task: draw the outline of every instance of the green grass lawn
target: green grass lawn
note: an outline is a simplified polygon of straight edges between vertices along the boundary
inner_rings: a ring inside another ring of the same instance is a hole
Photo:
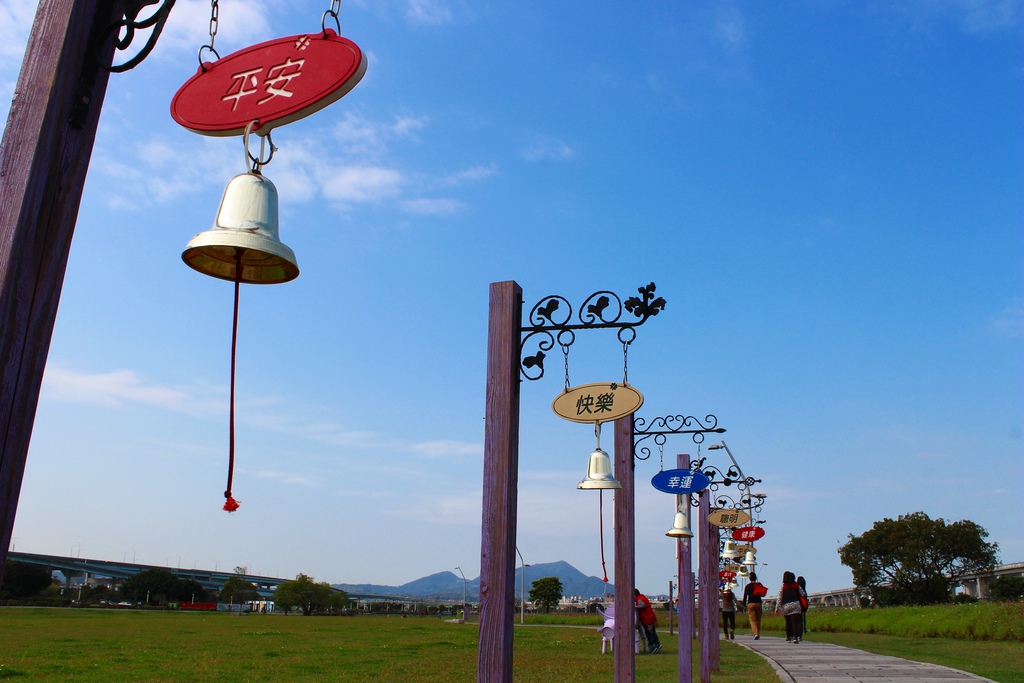
[[[295,683],[305,681],[443,682],[476,680],[477,632],[476,624],[455,624],[428,617],[313,617],[88,609],[0,608],[0,679],[90,682],[208,681],[220,683],[269,681]],[[612,681],[613,655],[600,653],[600,639],[593,625],[529,625],[515,629],[514,670],[515,680],[568,682]],[[763,683],[779,680],[760,656],[723,642],[720,671],[713,678],[732,683]],[[637,657],[637,681],[677,681],[675,638],[665,633],[661,636],[664,648],[660,654]]]
[[[429,617],[314,617],[122,610],[0,607],[0,679],[90,682],[237,682],[372,681],[376,683],[476,681],[477,625],[452,623]],[[613,655],[601,655],[595,618],[537,618],[537,623],[515,628],[514,675],[517,681],[569,683],[612,680]],[[911,637],[816,630],[814,619],[807,638],[965,670],[1004,683],[1024,683],[1024,642]],[[768,663],[756,654],[721,640],[721,662],[712,680],[733,683],[768,683],[779,680]],[[660,629],[663,651],[656,655],[639,655],[636,661],[637,681],[677,681],[677,638]],[[694,680],[700,680],[695,643]],[[816,614],[817,626],[824,626],[825,614]]]

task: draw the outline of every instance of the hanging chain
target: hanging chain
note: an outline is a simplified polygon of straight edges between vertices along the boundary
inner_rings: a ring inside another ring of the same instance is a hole
[[[569,372],[569,344],[562,344],[561,346],[564,358],[565,386],[565,390],[568,391],[570,387]]]
[[[663,444],[659,444],[659,471],[664,471],[663,452],[664,451]]]
[[[259,175],[263,166],[269,163],[277,149],[272,140],[269,132],[264,136],[260,136],[260,152],[259,157],[255,156],[250,152],[249,145],[249,139],[254,127],[258,122],[254,120],[247,125],[243,137],[243,143],[245,152],[247,168],[253,173]],[[269,154],[267,154],[267,147],[269,144]]]
[[[204,50],[208,50],[214,54],[220,60],[220,56],[214,46],[219,26],[219,0],[211,0],[211,15],[209,25],[209,34],[210,40],[208,45],[203,45],[199,51],[199,60],[201,68],[206,69],[203,66],[203,56]]]
[[[322,30],[326,31],[327,16],[333,17],[335,23],[337,27],[337,32],[340,37],[341,33],[339,14],[341,5],[341,0],[332,0],[330,4],[330,8],[326,11],[322,17]]]
[[[629,342],[623,342],[623,355],[624,359],[623,364],[623,384],[628,386],[628,354]]]

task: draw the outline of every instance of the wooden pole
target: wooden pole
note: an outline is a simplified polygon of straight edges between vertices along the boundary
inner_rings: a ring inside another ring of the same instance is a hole
[[[692,570],[691,539],[677,538],[677,545],[679,586],[678,587],[678,602],[679,624],[678,651],[679,683],[692,683],[692,657],[694,622],[694,583]],[[677,454],[677,468],[686,470],[689,466],[689,455]],[[680,504],[686,506],[688,521],[690,508],[691,494],[680,495]]]
[[[633,683],[635,679],[635,665],[636,611],[634,598],[635,578],[635,521],[634,468],[633,447],[634,443],[633,416],[629,415],[614,421],[614,475],[623,487],[616,491],[614,499],[614,528],[615,570],[614,577],[616,617],[615,621],[614,678],[615,683]]]
[[[717,543],[717,532],[712,540],[710,531],[713,526],[709,523],[710,507],[708,490],[704,490],[699,495],[699,519],[698,523],[699,543],[699,588],[698,613],[700,648],[700,683],[711,683],[713,638],[717,638],[717,614],[718,610],[717,577],[712,578],[711,571],[717,573],[717,564],[712,567],[709,557],[709,548],[712,542]]]
[[[485,421],[480,592],[480,620],[478,642],[478,683],[508,683],[512,682],[515,573],[515,542],[516,536],[520,391],[519,362],[521,339],[522,289],[512,280],[490,285]]]
[[[40,0],[0,148],[0,576],[5,563],[13,529],[41,383],[81,197],[109,75],[101,66],[110,67],[114,55],[113,36],[104,32],[118,17],[113,0]]]

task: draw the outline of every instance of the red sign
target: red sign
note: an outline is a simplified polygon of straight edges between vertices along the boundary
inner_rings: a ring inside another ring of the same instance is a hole
[[[732,539],[740,541],[754,541],[762,538],[765,534],[764,528],[758,527],[748,526],[735,529],[732,533]]]
[[[725,570],[719,572],[719,578],[724,581],[734,579],[737,573],[730,571],[723,571]]]
[[[322,32],[280,38],[246,48],[211,63],[203,63],[198,72],[181,87],[172,99],[171,117],[182,126],[196,133],[213,136],[242,135],[249,124],[256,121],[252,131],[265,136],[272,128],[295,121],[322,109],[344,96],[359,82],[366,70],[366,59],[358,46],[329,28]]]

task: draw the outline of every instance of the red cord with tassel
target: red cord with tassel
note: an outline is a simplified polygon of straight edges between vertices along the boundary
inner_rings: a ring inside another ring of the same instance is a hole
[[[239,502],[232,497],[232,489],[235,448],[235,376],[238,316],[240,285],[242,273],[242,250],[236,250],[236,264],[233,319],[231,348],[229,426],[229,459],[227,485],[224,495],[226,500],[222,509],[230,513],[235,512],[239,507]]]
[[[606,570],[604,546],[603,527],[603,490],[599,490],[599,509],[600,521],[599,526],[600,542],[601,560],[603,575],[603,582],[608,583],[609,581]]]

